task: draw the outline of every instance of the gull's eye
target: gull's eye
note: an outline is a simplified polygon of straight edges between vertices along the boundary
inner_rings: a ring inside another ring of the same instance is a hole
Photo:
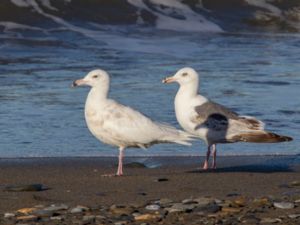
[[[98,78],[98,75],[94,75],[93,78]]]
[[[188,75],[188,73],[184,72],[186,73],[182,73],[183,78],[184,77]]]

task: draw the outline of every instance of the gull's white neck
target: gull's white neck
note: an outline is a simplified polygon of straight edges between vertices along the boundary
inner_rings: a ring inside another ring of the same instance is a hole
[[[86,104],[86,108],[93,108],[98,107],[105,104],[108,98],[109,86],[110,85],[103,85],[99,86],[96,86],[92,87],[87,97]]]
[[[198,82],[189,82],[191,83],[181,84],[176,95],[176,98],[185,98],[190,99],[196,97],[198,93]]]

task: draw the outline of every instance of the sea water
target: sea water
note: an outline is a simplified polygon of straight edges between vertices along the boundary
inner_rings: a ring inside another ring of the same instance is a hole
[[[180,129],[174,114],[174,98],[178,88],[176,84],[165,85],[160,82],[164,77],[172,75],[179,69],[186,66],[193,67],[200,75],[200,85],[199,92],[212,100],[228,107],[242,115],[254,116],[265,122],[267,130],[293,137],[294,141],[285,143],[271,144],[253,144],[241,143],[218,145],[220,155],[299,154],[300,106],[300,37],[298,32],[263,32],[239,30],[240,31],[227,30],[222,25],[206,20],[204,16],[199,14],[199,19],[193,10],[186,5],[175,5],[180,12],[187,15],[185,21],[178,24],[179,15],[168,18],[160,11],[150,8],[158,18],[155,26],[135,24],[107,24],[92,22],[68,20],[56,14],[57,10],[51,1],[14,1],[9,3],[23,10],[28,8],[49,22],[36,23],[30,22],[26,23],[26,17],[21,21],[0,21],[0,158],[32,157],[103,156],[112,156],[118,153],[117,148],[102,144],[89,132],[84,120],[84,106],[89,87],[83,87],[72,89],[71,85],[74,80],[85,76],[90,70],[101,68],[108,71],[111,76],[111,86],[110,97],[141,112],[156,121],[168,123]],[[189,155],[204,155],[207,147],[200,139],[190,147],[171,144],[154,145],[147,150],[137,149],[129,149],[125,154],[136,156]],[[137,8],[150,7],[143,1],[127,1]],[[172,5],[175,1],[163,1]],[[65,1],[66,6],[72,1]],[[194,24],[185,28],[186,24]]]

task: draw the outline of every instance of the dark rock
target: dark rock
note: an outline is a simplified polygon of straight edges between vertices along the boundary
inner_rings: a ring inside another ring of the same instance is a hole
[[[154,182],[165,182],[170,180],[167,178],[158,178],[154,180],[156,181]]]
[[[220,211],[221,207],[219,206],[215,203],[211,203],[207,205],[198,206],[193,210],[196,212],[211,213],[215,213],[219,211]]]
[[[52,217],[54,215],[54,211],[46,210],[42,209],[40,210],[36,210],[31,213],[34,215],[40,217]]]
[[[48,188],[41,184],[30,184],[26,185],[9,185],[4,187],[3,191],[14,192],[26,192],[26,191],[30,192],[41,191],[48,190]]]

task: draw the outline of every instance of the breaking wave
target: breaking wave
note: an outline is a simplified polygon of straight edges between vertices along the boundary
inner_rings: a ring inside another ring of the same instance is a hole
[[[101,25],[131,25],[140,27],[153,28],[160,30],[169,30],[183,32],[282,32],[293,32],[295,33],[300,31],[300,1],[296,0],[195,0],[106,0],[102,1],[90,0],[18,0],[2,0],[0,7],[0,31],[7,32],[18,29],[36,31],[61,28],[83,33],[92,37],[98,34],[92,31],[98,24],[101,30]]]

